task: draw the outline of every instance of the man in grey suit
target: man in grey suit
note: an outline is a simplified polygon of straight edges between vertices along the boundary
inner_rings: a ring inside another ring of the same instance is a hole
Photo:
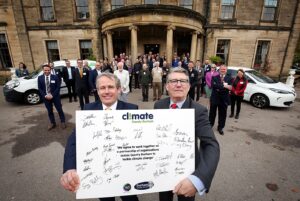
[[[159,192],[159,201],[173,201],[173,193],[178,195],[178,201],[194,201],[197,192],[201,195],[209,191],[210,186],[218,164],[220,154],[219,145],[212,130],[208,117],[208,113],[206,108],[190,99],[187,95],[190,88],[188,72],[182,68],[173,68],[171,72],[168,74],[167,79],[166,89],[168,92],[170,97],[155,102],[154,109],[184,109],[193,108],[195,111],[195,137],[200,140],[200,148],[195,140],[195,171],[190,175],[181,181],[175,186],[173,191]]]

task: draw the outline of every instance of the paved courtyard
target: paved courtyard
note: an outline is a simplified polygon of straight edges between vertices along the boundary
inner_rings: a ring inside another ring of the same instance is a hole
[[[268,108],[263,110],[255,108],[248,103],[243,103],[239,120],[227,119],[224,137],[219,135],[214,128],[221,150],[221,156],[218,168],[209,193],[202,198],[197,196],[197,200],[210,201],[237,201],[244,200],[255,201],[259,200],[290,201],[300,201],[300,195],[300,102],[298,98],[291,108]],[[62,98],[64,111],[68,120],[66,131],[57,128],[49,132],[47,130],[48,119],[44,105],[29,106],[24,104],[6,103],[1,92],[0,99],[0,156],[1,162],[0,173],[0,201],[16,200],[29,201],[60,200],[64,201],[75,200],[74,194],[63,190],[59,183],[62,170],[63,153],[67,138],[74,127],[75,117],[75,110],[79,110],[78,103],[68,103],[68,98]],[[129,101],[138,104],[141,109],[149,109],[153,108],[153,102],[142,102],[141,90],[136,89],[129,96]],[[158,194],[139,195],[141,201],[153,201],[158,200]],[[201,98],[199,102],[207,106],[207,99]],[[152,96],[152,91],[150,90],[150,101]]]

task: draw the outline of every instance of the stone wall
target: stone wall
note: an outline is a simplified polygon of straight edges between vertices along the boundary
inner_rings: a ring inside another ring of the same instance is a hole
[[[85,20],[80,20],[76,19],[76,8],[75,1],[69,1],[53,0],[53,1],[55,20],[50,22],[43,21],[41,17],[41,11],[39,5],[39,0],[23,0],[23,7],[25,15],[27,26],[31,27],[32,26],[38,26],[42,27],[53,26],[76,25],[84,25],[97,26],[97,22],[98,14],[99,11],[97,7],[97,0],[90,0],[89,3],[89,11],[90,15],[89,19]]]
[[[276,21],[273,23],[262,23],[261,20],[262,13],[263,11],[264,1],[258,0],[254,1],[244,0],[238,0],[236,4],[235,14],[236,22],[235,24],[240,25],[256,25],[277,26],[281,26],[290,27],[292,22],[293,14],[292,14],[295,7],[297,1],[293,0],[283,0],[279,1],[278,8],[278,22]],[[227,23],[225,20],[220,20],[221,12],[221,5],[220,0],[211,0],[210,7],[210,16],[209,21],[211,24],[220,23],[220,24]]]
[[[32,52],[34,56],[34,61],[37,66],[45,62],[49,59],[47,57],[46,40],[57,40],[61,60],[62,59],[75,59],[80,58],[80,53],[79,40],[84,40],[88,39],[92,40],[94,55],[99,55],[98,48],[99,46],[98,31],[97,29],[93,30],[89,29],[85,30],[81,30],[77,29],[78,30],[54,30],[48,31],[44,30],[36,31],[30,31],[29,36],[32,48]],[[98,56],[97,59],[101,59]]]
[[[253,65],[256,52],[257,40],[270,40],[270,47],[268,57],[271,63],[271,68],[269,74],[274,77],[280,73],[281,65],[284,55],[285,48],[288,40],[289,32],[287,31],[272,31],[244,30],[233,30],[227,29],[223,30],[215,30],[208,35],[208,41],[207,54],[205,55],[205,59],[216,54],[217,44],[218,39],[227,39],[231,40],[230,45],[230,49],[228,63],[229,66],[237,66],[252,67]]]
[[[1,2],[0,9],[0,22],[4,22],[8,25],[2,26],[0,26],[0,32],[1,34],[5,34],[6,36],[7,41],[13,66],[18,66],[18,62],[23,62],[23,57],[19,41],[18,32],[15,21],[13,9],[11,3],[11,1],[7,1],[5,2]]]

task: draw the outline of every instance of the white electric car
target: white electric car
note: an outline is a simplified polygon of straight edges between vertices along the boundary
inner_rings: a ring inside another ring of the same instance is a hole
[[[228,67],[227,74],[231,74],[232,78],[236,77],[238,69],[243,69],[248,80],[248,84],[244,93],[244,100],[251,102],[252,105],[258,108],[264,108],[269,106],[280,107],[290,107],[295,100],[297,96],[295,90],[291,87],[281,82],[277,82],[255,70],[250,68],[240,67]]]

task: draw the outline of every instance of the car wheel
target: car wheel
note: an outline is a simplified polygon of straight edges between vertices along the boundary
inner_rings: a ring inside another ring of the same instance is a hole
[[[255,94],[251,97],[251,101],[252,105],[258,108],[264,108],[268,106],[269,106],[269,99],[263,94]]]
[[[28,104],[33,105],[37,104],[41,102],[41,99],[39,93],[36,91],[28,91],[30,92],[26,92],[25,97],[25,102]]]

